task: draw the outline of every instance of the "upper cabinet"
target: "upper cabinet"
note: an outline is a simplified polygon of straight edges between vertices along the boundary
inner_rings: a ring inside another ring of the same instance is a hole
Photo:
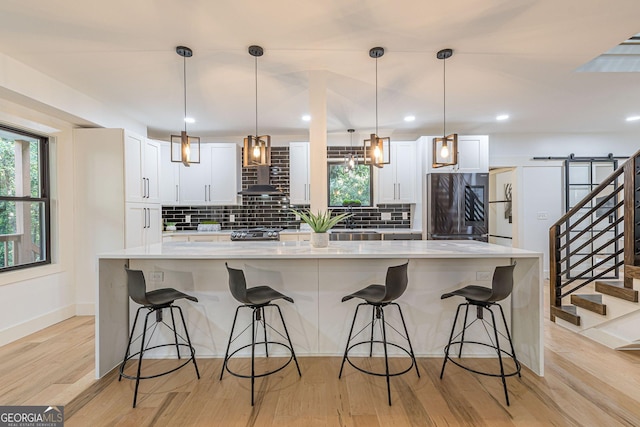
[[[488,173],[489,169],[489,160],[488,135],[458,135],[458,164],[454,166],[449,166],[437,168],[433,168],[432,163],[432,142],[434,137],[421,137],[420,140],[424,142],[428,148],[426,151],[427,159],[427,173],[449,173],[453,172],[470,173]]]
[[[310,204],[310,165],[309,142],[291,142],[289,146],[290,164],[290,204],[295,205],[303,205]]]
[[[391,163],[378,170],[377,203],[387,204],[412,203],[416,202],[416,177],[417,166],[416,143],[412,141],[392,141],[390,147],[391,151],[390,156]]]
[[[139,202],[160,203],[160,142],[150,140],[125,131],[124,137],[125,163],[125,180],[126,184],[125,193],[127,202]]]
[[[239,201],[238,192],[241,184],[240,147],[234,143],[221,143],[201,144],[200,163],[194,163],[187,167],[179,163],[171,163],[170,158],[170,145],[165,143],[162,149],[162,196],[163,204],[168,205],[236,205]]]

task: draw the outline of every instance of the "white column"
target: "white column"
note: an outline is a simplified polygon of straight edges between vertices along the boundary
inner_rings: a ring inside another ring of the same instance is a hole
[[[327,210],[327,202],[328,198],[327,191],[327,130],[326,126],[327,120],[326,95],[326,71],[311,71],[309,74],[309,114],[311,115],[310,130],[310,193],[311,195],[310,206],[312,212]]]

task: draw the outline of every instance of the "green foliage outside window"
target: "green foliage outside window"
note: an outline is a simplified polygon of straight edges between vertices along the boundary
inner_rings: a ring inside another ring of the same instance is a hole
[[[356,201],[360,202],[361,206],[371,206],[371,165],[357,165],[355,169],[350,171],[345,169],[344,164],[329,164],[328,169],[329,191],[329,207],[343,206],[345,201],[352,203]]]

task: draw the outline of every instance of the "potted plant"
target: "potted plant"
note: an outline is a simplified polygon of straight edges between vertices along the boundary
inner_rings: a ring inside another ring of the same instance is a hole
[[[343,202],[343,206],[346,207],[360,207],[361,205],[361,201],[357,199],[344,199]]]
[[[297,215],[312,228],[311,240],[310,241],[312,246],[317,247],[328,247],[329,235],[327,231],[342,220],[352,215],[349,213],[342,213],[332,217],[331,214],[331,210],[324,212],[319,211],[316,213],[309,211],[298,211],[292,208],[292,212]]]
[[[175,231],[177,230],[176,225],[178,223],[174,222],[166,222],[165,225],[165,230],[168,231]]]

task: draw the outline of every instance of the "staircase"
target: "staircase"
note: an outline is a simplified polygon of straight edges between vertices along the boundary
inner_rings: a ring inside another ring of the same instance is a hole
[[[556,323],[599,342],[609,347],[621,350],[640,350],[640,306],[638,302],[638,291],[634,289],[634,279],[640,279],[640,151],[638,151],[562,217],[550,229],[550,318]]]

